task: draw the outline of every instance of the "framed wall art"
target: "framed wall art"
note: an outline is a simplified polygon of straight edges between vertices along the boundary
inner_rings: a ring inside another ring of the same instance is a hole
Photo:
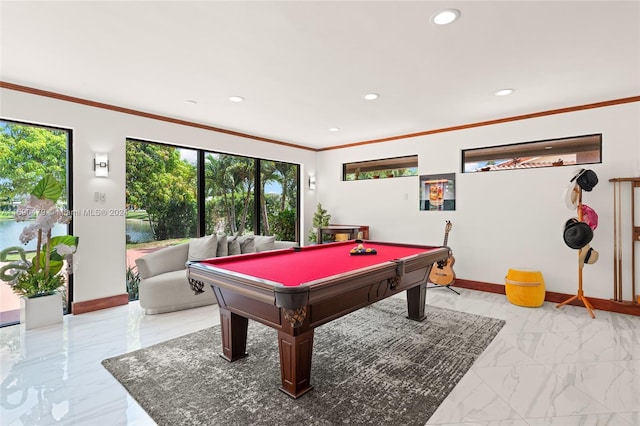
[[[419,181],[420,189],[420,210],[431,211],[448,211],[455,210],[455,173],[443,174],[421,175]]]

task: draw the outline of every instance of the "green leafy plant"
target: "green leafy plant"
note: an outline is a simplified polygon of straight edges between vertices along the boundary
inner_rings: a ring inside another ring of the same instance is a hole
[[[328,226],[330,221],[331,217],[327,210],[322,208],[321,203],[318,203],[316,212],[314,213],[313,220],[313,229],[310,230],[309,235],[309,241],[314,243],[317,239],[317,229],[320,227],[324,227]]]
[[[126,273],[126,286],[129,297],[129,301],[138,300],[139,298],[139,286],[141,278],[139,273],[136,267],[128,266]]]
[[[296,241],[296,224],[295,219],[296,214],[294,210],[284,210],[279,212],[278,212],[272,222],[273,229],[273,233],[277,238],[278,240],[289,241]]]
[[[0,262],[7,262],[9,255],[18,255],[19,259],[11,261],[0,268],[0,280],[7,282],[17,295],[32,298],[48,295],[63,291],[65,279],[62,269],[66,260],[67,265],[72,265],[72,256],[76,251],[79,239],[70,235],[52,237],[52,229],[56,223],[68,224],[72,218],[69,212],[55,205],[64,189],[52,175],[46,175],[36,185],[27,200],[16,209],[15,218],[17,222],[28,221],[19,238],[24,245],[36,238],[36,250],[34,255],[31,259],[27,259],[27,254],[23,248],[18,246],[13,246],[0,251]],[[72,273],[69,266],[67,272]]]

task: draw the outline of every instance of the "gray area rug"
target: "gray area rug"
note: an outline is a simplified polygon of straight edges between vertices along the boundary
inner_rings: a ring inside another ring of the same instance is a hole
[[[427,306],[427,317],[422,323],[406,319],[406,301],[392,297],[315,329],[311,381],[315,389],[295,400],[279,391],[280,375],[276,331],[250,320],[247,348],[249,357],[230,363],[221,358],[221,339],[219,326],[207,329],[103,361],[105,367],[159,425],[265,425],[284,424],[323,425],[422,425],[426,422],[503,326],[505,321]]]

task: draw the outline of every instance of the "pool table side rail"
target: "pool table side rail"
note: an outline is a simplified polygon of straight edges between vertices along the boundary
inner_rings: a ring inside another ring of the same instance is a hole
[[[275,304],[274,288],[280,287],[284,287],[281,283],[275,282],[269,280],[261,279],[244,274],[230,271],[196,262],[187,262],[187,275],[189,281],[195,281],[218,287],[230,289],[244,296],[255,299],[263,303],[268,303]]]
[[[295,309],[310,303],[316,303],[363,286],[363,281],[357,277],[364,276],[364,281],[373,282],[380,282],[409,273],[417,269],[426,267],[446,258],[448,254],[448,249],[441,247],[425,247],[433,250],[342,273],[294,286],[286,286],[281,283],[231,271],[208,264],[197,262],[188,262],[187,267],[189,281],[193,280],[234,291],[242,295],[265,303],[269,303],[285,309]]]

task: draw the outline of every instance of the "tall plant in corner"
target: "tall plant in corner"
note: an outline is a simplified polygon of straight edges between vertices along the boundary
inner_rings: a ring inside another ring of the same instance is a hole
[[[79,239],[70,235],[52,237],[52,229],[56,223],[67,224],[72,220],[69,212],[56,205],[63,189],[59,182],[51,175],[46,175],[36,184],[27,200],[18,206],[15,216],[17,222],[29,222],[24,228],[19,238],[21,243],[26,244],[36,238],[36,248],[34,256],[29,260],[26,252],[22,247],[13,246],[0,251],[0,262],[10,262],[0,268],[0,280],[7,282],[17,295],[31,298],[49,295],[61,291],[65,281],[62,269],[66,259],[68,267],[68,273],[71,273],[72,256],[76,251]],[[20,259],[8,260],[9,256]]]
[[[313,220],[313,227],[309,233],[309,242],[317,242],[317,233],[319,232],[319,228],[328,226],[331,218],[331,216],[326,209],[322,208],[321,203],[318,203],[316,212],[314,213]]]

